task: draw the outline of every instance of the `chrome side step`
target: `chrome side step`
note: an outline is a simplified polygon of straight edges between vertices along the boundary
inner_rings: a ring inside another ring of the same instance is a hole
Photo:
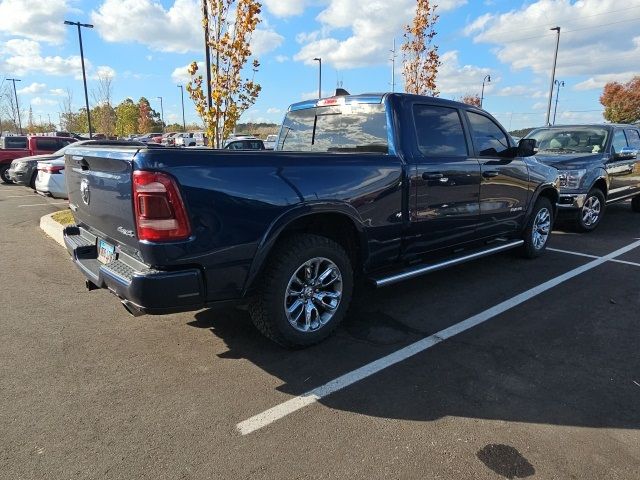
[[[405,270],[391,276],[379,277],[370,277],[370,279],[377,288],[390,285],[412,278],[423,275],[487,256],[518,247],[524,244],[524,240],[516,240],[496,246],[474,251],[474,252],[448,259],[442,262],[431,264],[423,264]]]

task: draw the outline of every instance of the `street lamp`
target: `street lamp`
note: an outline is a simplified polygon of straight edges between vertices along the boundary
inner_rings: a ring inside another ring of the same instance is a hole
[[[163,109],[163,97],[160,96],[156,97],[160,100],[161,112],[162,131],[164,134],[165,130],[164,116]]]
[[[554,58],[552,72],[550,87],[547,112],[546,119],[546,125],[550,125],[550,117],[552,101],[554,84],[555,84],[555,75],[556,71],[557,59],[559,47],[560,35],[561,27],[557,26],[550,29],[552,31],[556,31],[557,33],[555,53]]]
[[[178,86],[181,90],[182,113],[183,123],[183,129],[186,133],[185,109],[184,111],[184,90],[183,85],[178,85]]]
[[[484,77],[482,85],[482,90],[480,102],[480,108],[482,108],[483,104],[484,95],[485,83],[490,83],[491,82],[491,78],[489,74]]]
[[[84,59],[82,38],[81,31],[81,27],[89,28],[93,28],[93,25],[89,24],[84,24],[77,22],[65,21],[64,24],[67,25],[74,25],[77,27],[79,42],[81,56],[81,60],[83,79],[85,99],[85,104],[87,113],[87,117],[89,133],[89,137],[92,138],[92,129],[90,111],[89,107],[87,86],[86,77],[85,64]]]
[[[553,120],[553,125],[555,125],[556,119],[557,109],[559,98],[559,91],[560,87],[564,87],[565,86],[565,82],[563,81],[555,80],[556,90],[557,88],[556,93],[555,106]]]
[[[19,132],[22,136],[23,131],[22,130],[20,114],[20,111],[18,101],[17,93],[16,89],[15,82],[20,82],[21,80],[20,79],[10,78],[5,79],[13,82],[13,86],[16,105],[16,109],[17,113],[19,128]]]
[[[322,59],[317,57],[312,60],[320,62],[319,63],[319,78],[318,95],[318,99],[322,98]]]

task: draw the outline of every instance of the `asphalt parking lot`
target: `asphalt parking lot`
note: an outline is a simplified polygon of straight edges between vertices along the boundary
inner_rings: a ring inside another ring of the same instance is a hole
[[[235,310],[132,319],[108,291],[86,292],[83,279],[62,248],[38,229],[39,217],[65,207],[65,202],[39,197],[20,187],[0,185],[0,244],[2,248],[0,294],[0,479],[352,478],[489,479],[514,478],[567,479],[637,479],[640,466],[640,217],[626,204],[611,206],[598,231],[584,236],[561,230],[554,232],[549,251],[540,260],[525,261],[508,252],[378,291],[366,291],[338,333],[323,344],[301,351],[285,351],[262,337],[252,326],[245,311]]]

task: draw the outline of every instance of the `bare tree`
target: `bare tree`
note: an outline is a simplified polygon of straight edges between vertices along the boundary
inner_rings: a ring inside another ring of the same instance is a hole
[[[98,77],[97,89],[92,90],[92,96],[96,105],[92,110],[91,114],[98,131],[109,136],[114,135],[116,127],[116,112],[112,105],[113,89],[113,77],[110,75],[100,74]]]
[[[0,93],[0,111],[3,117],[8,117],[17,133],[19,124],[18,119],[18,107],[21,112],[25,112],[22,103],[16,103],[14,92],[10,84],[7,84]]]

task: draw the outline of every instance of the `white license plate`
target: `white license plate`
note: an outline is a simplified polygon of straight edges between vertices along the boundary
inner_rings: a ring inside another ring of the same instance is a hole
[[[115,247],[105,241],[100,239],[98,242],[98,260],[102,263],[106,264],[110,263],[116,259]]]

